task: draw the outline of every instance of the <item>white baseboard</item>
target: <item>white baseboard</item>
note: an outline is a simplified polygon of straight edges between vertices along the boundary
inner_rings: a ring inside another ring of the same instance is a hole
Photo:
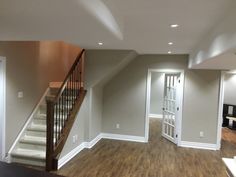
[[[145,138],[146,137],[138,136],[132,136],[128,135],[114,134],[106,133],[102,133],[102,138],[105,139],[121,140],[124,141],[140,142],[144,143],[145,141],[146,143]]]
[[[149,118],[153,118],[162,119],[163,117],[163,115],[161,114],[149,114]]]
[[[181,147],[185,147],[199,149],[213,150],[217,150],[217,144],[202,143],[196,142],[181,141],[180,145]]]
[[[102,134],[99,134],[99,135],[92,140],[93,141],[88,142],[84,142],[82,143],[67,154],[63,157],[58,160],[58,169],[59,169],[69,161],[75,156],[80,153],[83,149],[87,148],[90,149],[99,142],[102,138]]]
[[[84,142],[82,143],[67,154],[65,156],[58,160],[58,169],[59,169],[69,161],[80,152],[86,147],[86,142]]]
[[[99,142],[102,138],[102,134],[99,134],[99,135],[92,140],[93,141],[87,142],[86,143],[86,148],[90,149]]]
[[[58,160],[58,169],[59,169],[74,157],[78,154],[84,149],[86,148],[90,149],[95,145],[102,139],[106,139],[121,140],[125,141],[140,142],[144,143],[145,142],[145,137],[137,136],[123,135],[119,134],[101,133],[91,141],[89,142],[84,142],[82,143],[67,154]]]

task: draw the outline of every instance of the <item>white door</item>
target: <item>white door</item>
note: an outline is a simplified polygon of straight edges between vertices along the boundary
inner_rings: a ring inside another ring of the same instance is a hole
[[[163,107],[163,111],[162,130],[162,136],[169,140],[170,141],[176,144],[177,143],[177,139],[176,122],[177,112],[179,109],[177,106],[177,97],[178,99],[177,92],[177,87],[179,83],[180,79],[180,73],[175,73],[173,74],[165,74],[164,92]]]

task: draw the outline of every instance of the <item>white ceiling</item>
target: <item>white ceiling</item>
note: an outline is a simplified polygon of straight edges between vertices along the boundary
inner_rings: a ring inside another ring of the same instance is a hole
[[[85,48],[128,49],[133,49],[140,53],[156,53],[161,54],[166,53],[170,50],[177,54],[190,53],[194,48],[210,31],[220,20],[223,17],[233,0],[102,0],[40,0],[36,1],[28,0],[1,0],[0,5],[0,40],[62,40],[77,44]],[[177,23],[181,26],[176,29],[171,29],[169,25]],[[169,41],[175,42],[173,46],[168,46]],[[97,46],[99,41],[103,42],[104,46]]]
[[[208,59],[193,67],[195,69],[205,69],[222,70],[235,70],[236,68],[236,54],[233,50],[231,51],[226,52],[228,53],[224,53],[220,55],[219,55],[216,57],[209,59]]]

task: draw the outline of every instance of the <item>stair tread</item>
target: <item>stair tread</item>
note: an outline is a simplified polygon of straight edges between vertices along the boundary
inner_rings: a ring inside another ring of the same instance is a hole
[[[46,145],[46,137],[31,136],[26,135],[20,139],[20,142],[34,144]]]
[[[18,148],[11,153],[12,156],[16,156],[25,157],[33,159],[40,159],[45,160],[46,156],[46,152],[44,151],[35,150],[27,149]]]
[[[46,114],[44,114],[40,113],[42,114],[38,114],[33,118],[38,119],[46,119]]]
[[[32,131],[37,131],[46,132],[47,127],[45,126],[47,125],[40,124],[36,124],[32,123],[27,129],[27,130]],[[62,129],[61,125],[60,127],[58,126],[55,127],[54,125],[54,130],[59,129],[60,130]]]
[[[37,120],[38,119],[42,120],[46,120],[46,114],[39,114],[37,115],[33,118]],[[66,118],[66,116],[64,115],[60,115],[60,119]]]

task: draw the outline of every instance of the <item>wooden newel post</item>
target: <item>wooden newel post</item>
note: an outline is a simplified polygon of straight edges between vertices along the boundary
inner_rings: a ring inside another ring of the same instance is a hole
[[[80,67],[81,77],[80,75],[81,79],[81,90],[84,90],[84,62],[85,54],[84,52],[81,58],[81,64],[80,65],[81,69]]]
[[[46,99],[47,107],[47,124],[46,141],[46,171],[50,171],[53,170],[53,157],[54,159],[53,152],[54,146],[53,142],[54,130],[54,103],[53,101],[50,97]]]

